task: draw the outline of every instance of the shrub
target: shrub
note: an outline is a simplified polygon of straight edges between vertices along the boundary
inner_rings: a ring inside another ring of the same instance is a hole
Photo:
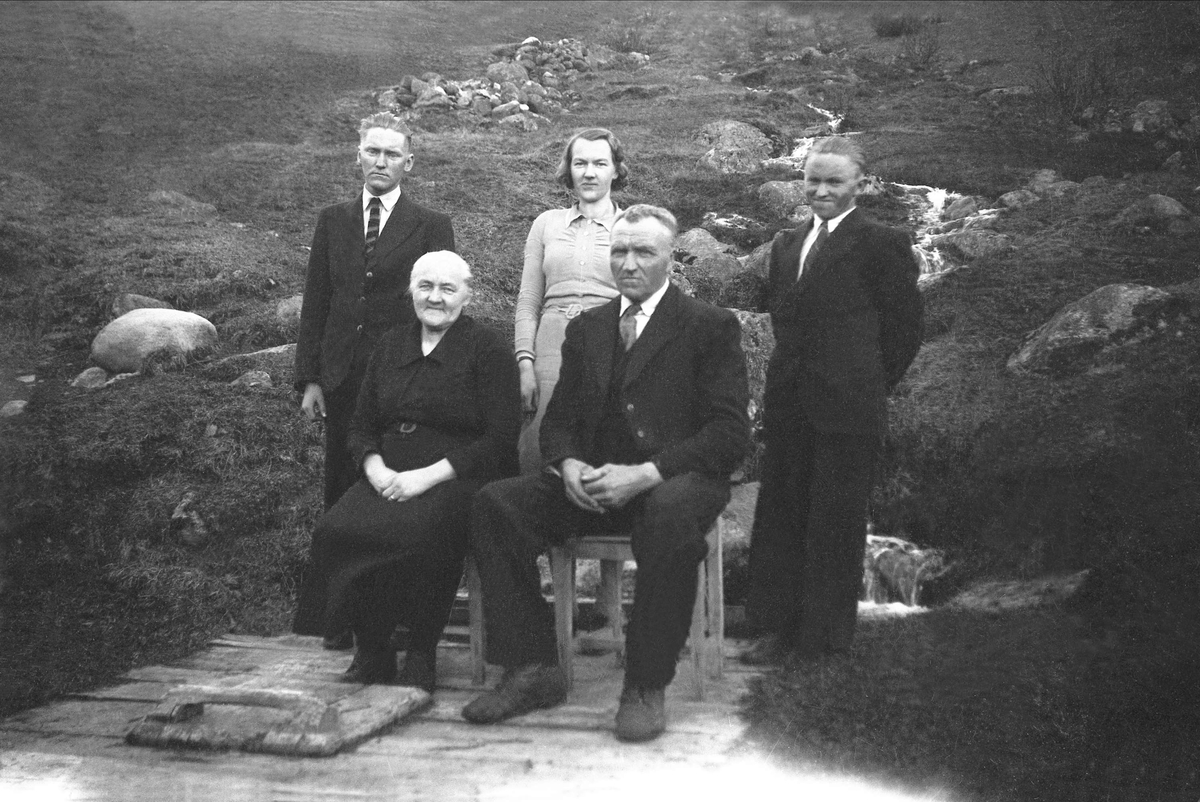
[[[934,68],[938,66],[942,60],[940,35],[937,27],[933,25],[925,25],[910,33],[903,35],[898,59],[913,69],[920,71]]]
[[[631,21],[610,20],[601,30],[597,38],[600,43],[616,51],[626,53],[635,52],[651,55],[661,51],[666,39],[666,29],[674,13],[649,9],[638,14]]]
[[[1035,66],[1035,88],[1045,104],[1054,113],[1074,122],[1082,121],[1085,110],[1106,104],[1115,92],[1117,81],[1117,64],[1111,51],[1104,49],[1086,49],[1081,47],[1057,46],[1043,49],[1041,57]]]
[[[897,38],[917,33],[926,27],[927,21],[918,15],[910,13],[892,15],[872,15],[871,24],[876,35],[880,38]]]

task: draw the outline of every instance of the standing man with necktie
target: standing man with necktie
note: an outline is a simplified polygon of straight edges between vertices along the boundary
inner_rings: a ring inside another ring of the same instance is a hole
[[[324,507],[328,511],[359,476],[347,446],[348,428],[369,357],[382,334],[393,326],[415,320],[413,306],[406,296],[413,262],[426,253],[456,248],[450,217],[415,204],[401,188],[401,180],[413,167],[412,133],[403,120],[388,113],[378,113],[360,120],[357,161],[364,178],[363,192],[351,200],[324,208],[319,215],[309,259],[295,360],[294,386],[302,395],[301,410],[310,421],[325,421]],[[351,642],[326,642],[328,648],[350,648]]]
[[[854,204],[864,181],[865,157],[851,139],[832,137],[815,142],[806,159],[804,188],[814,216],[798,229],[781,232],[774,241],[769,262],[768,304],[777,345],[769,361],[764,396],[764,464],[751,541],[748,616],[766,634],[741,657],[744,663],[759,665],[847,652],[852,640],[861,586],[867,504],[886,423],[886,395],[908,368],[920,346],[923,303],[916,284],[919,272],[908,234],[872,222]]]
[[[632,614],[626,632],[625,685],[616,715],[615,736],[624,741],[648,741],[665,730],[664,694],[687,636],[697,588],[696,571],[707,552],[705,533],[730,500],[729,477],[745,457],[749,442],[747,377],[738,321],[731,312],[684,296],[668,279],[677,222],[667,209],[637,204],[619,215],[613,225],[609,263],[620,297],[582,313],[567,324],[561,373],[541,426],[542,471],[492,483],[476,494],[473,505],[472,544],[482,583],[488,661],[506,668],[497,687],[468,703],[462,715],[473,723],[490,724],[563,702],[567,683],[558,661],[552,616],[540,589],[536,558],[549,544],[591,533],[630,533],[637,571]]]

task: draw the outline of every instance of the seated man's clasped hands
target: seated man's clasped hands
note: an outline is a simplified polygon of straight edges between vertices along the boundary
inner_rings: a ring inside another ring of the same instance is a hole
[[[637,567],[634,603],[626,634],[626,671],[616,722],[616,737],[626,741],[648,741],[665,731],[664,693],[686,641],[695,598],[697,569],[707,552],[706,532],[729,501],[729,477],[745,456],[749,443],[747,375],[738,322],[733,313],[687,297],[667,281],[677,224],[669,210],[639,204],[621,213],[613,225],[609,264],[620,296],[569,321],[562,350],[562,370],[540,430],[543,471],[490,483],[474,496],[471,543],[483,583],[488,661],[506,669],[496,688],[477,697],[462,710],[466,720],[485,725],[563,702],[567,679],[558,664],[552,615],[540,589],[537,556],[553,544],[582,534],[628,533]]]
[[[405,684],[434,690],[436,646],[450,614],[467,549],[471,498],[486,482],[517,473],[516,445],[521,423],[519,385],[514,357],[500,336],[462,313],[471,296],[471,272],[465,261],[448,250],[422,255],[412,267],[409,287],[416,320],[391,329],[381,339],[367,367],[350,428],[349,445],[362,476],[318,522],[313,536],[312,565],[305,577],[293,630],[300,634],[327,636],[352,629],[357,652],[345,678],[348,682]],[[398,674],[393,634],[399,624],[407,629],[407,656]]]

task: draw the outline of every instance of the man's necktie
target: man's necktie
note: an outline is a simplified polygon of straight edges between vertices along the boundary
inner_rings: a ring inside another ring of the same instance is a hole
[[[365,256],[369,259],[372,254],[379,235],[381,210],[382,206],[381,200],[377,197],[372,197],[368,203],[369,217],[366,233],[364,250]]]
[[[798,277],[811,268],[816,256],[822,247],[829,234],[828,229],[828,225],[826,221],[822,221],[819,227],[817,235],[810,248],[805,258]]]
[[[619,324],[619,330],[626,352],[632,347],[637,338],[636,316],[641,310],[640,304],[633,303],[629,306],[622,315]]]

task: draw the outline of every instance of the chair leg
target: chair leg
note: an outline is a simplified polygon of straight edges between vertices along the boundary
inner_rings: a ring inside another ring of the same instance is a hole
[[[709,677],[719,680],[723,677],[724,655],[724,609],[723,586],[723,520],[719,518],[714,526],[715,542],[710,544],[709,554],[706,559],[707,599],[707,624],[710,647],[709,652]]]
[[[600,560],[600,586],[598,594],[597,603],[607,620],[607,624],[615,644],[615,661],[618,668],[624,667],[624,644],[622,590],[622,580],[625,562],[613,560]]]
[[[701,563],[698,573],[696,596],[689,635],[693,680],[696,699],[703,702],[705,695],[704,681],[706,672],[704,664],[707,651],[706,624],[706,588],[707,590],[705,564]]]
[[[486,680],[486,661],[485,657],[486,633],[484,625],[482,599],[482,584],[473,556],[466,557],[466,571],[468,598],[469,637],[473,685],[482,686]]]
[[[573,613],[575,598],[574,552],[568,548],[553,547],[550,552],[550,563],[554,596],[555,629],[559,662],[566,676],[568,690],[572,687],[573,679]]]

